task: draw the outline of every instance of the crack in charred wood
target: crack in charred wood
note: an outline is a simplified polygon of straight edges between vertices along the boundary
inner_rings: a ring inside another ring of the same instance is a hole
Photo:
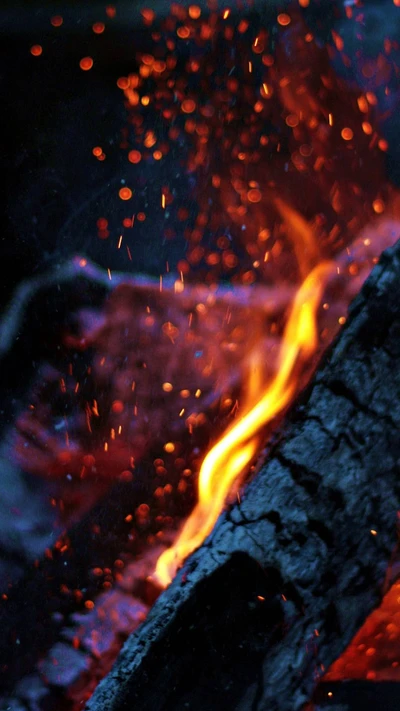
[[[378,412],[362,402],[355,392],[342,380],[339,378],[333,378],[335,379],[324,381],[320,381],[321,386],[322,385],[334,395],[339,398],[343,398],[352,404],[355,412],[360,412],[376,420],[381,420],[393,429],[397,430],[399,426],[389,414],[383,414]]]
[[[322,418],[322,417],[314,413],[307,414],[305,411],[302,419],[303,422],[307,421],[314,422],[318,425],[323,433],[330,439],[335,445],[339,438],[340,437],[326,427]]]
[[[307,493],[311,497],[317,494],[322,480],[321,475],[317,472],[310,469],[299,462],[284,455],[284,453],[278,448],[274,451],[274,455],[281,464],[284,467],[289,471],[294,483],[301,486]]]

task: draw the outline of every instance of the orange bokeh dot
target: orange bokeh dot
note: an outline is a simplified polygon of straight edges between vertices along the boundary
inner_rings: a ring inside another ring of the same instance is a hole
[[[297,126],[299,122],[299,118],[294,114],[290,114],[286,119],[286,123],[289,127],[293,128]]]
[[[129,79],[126,77],[120,77],[119,79],[118,77],[117,84],[118,88],[125,90],[129,88]]]
[[[195,101],[192,99],[185,99],[182,103],[181,107],[183,112],[186,113],[191,113],[195,110],[196,106]]]
[[[97,157],[101,156],[102,152],[102,148],[99,146],[97,146],[92,149],[92,154]]]
[[[161,160],[162,156],[162,152],[158,150],[155,150],[153,154],[153,158],[158,161],[159,160]]]
[[[253,203],[257,203],[260,202],[261,198],[261,193],[259,189],[252,189],[248,191],[247,196],[248,200]]]
[[[120,400],[115,400],[112,404],[112,412],[116,414],[121,414],[124,410],[124,403]]]
[[[101,34],[104,32],[105,28],[105,24],[102,22],[97,22],[93,24],[92,29],[95,34]]]
[[[156,60],[153,65],[153,71],[157,73],[161,73],[165,71],[166,67],[166,62],[160,60]]]
[[[376,199],[373,203],[373,208],[375,213],[379,214],[383,213],[383,212],[385,208],[384,202],[380,199]]]
[[[51,18],[51,22],[52,26],[56,27],[60,27],[63,23],[63,17],[60,15],[56,15]]]
[[[281,26],[286,26],[290,24],[291,20],[290,16],[288,14],[284,13],[280,13],[277,18],[278,22]]]
[[[128,483],[132,481],[133,479],[133,473],[129,470],[125,470],[121,472],[118,477],[118,480],[124,483]]]
[[[140,151],[136,150],[131,150],[128,154],[128,158],[131,163],[136,164],[140,162],[142,157]]]
[[[146,54],[142,55],[142,63],[148,66],[152,66],[153,65],[155,60],[154,59],[153,55],[149,54]]]
[[[86,71],[90,70],[93,66],[93,59],[90,57],[85,57],[80,60],[80,65],[79,63],[80,68],[84,71]]]
[[[341,135],[344,140],[349,141],[353,139],[354,134],[351,128],[347,128],[347,127],[341,131]]]
[[[141,14],[146,24],[150,24],[154,21],[155,17],[155,13],[152,9],[146,8],[141,9]]]
[[[190,35],[190,30],[188,27],[184,26],[179,28],[178,27],[177,33],[178,37],[182,38],[183,39],[187,39]]]
[[[131,199],[132,197],[132,191],[130,188],[126,187],[122,187],[119,191],[119,195],[120,199],[126,201]]]
[[[140,211],[137,215],[137,219],[142,222],[145,221],[146,217],[145,213],[141,212]]]
[[[201,11],[200,7],[195,5],[191,5],[189,8],[188,12],[190,17],[193,19],[198,19],[201,15]]]
[[[133,224],[133,223],[131,218],[124,218],[122,222],[122,223],[125,228],[131,228]]]
[[[33,56],[39,56],[41,55],[43,50],[41,45],[37,44],[31,47],[30,51]]]
[[[111,5],[108,5],[106,8],[106,13],[109,18],[114,18],[116,15],[116,10],[115,6]]]

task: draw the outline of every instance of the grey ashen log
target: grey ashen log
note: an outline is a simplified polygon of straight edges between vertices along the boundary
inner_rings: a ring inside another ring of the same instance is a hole
[[[266,461],[246,489],[243,498],[223,514],[206,542],[191,556],[167,590],[158,599],[141,628],[129,638],[110,674],[101,682],[87,706],[87,711],[119,711],[136,708],[144,711],[236,709],[242,711],[299,711],[312,695],[315,686],[323,671],[338,657],[368,615],[379,603],[397,539],[397,514],[400,502],[400,243],[385,252],[350,309],[348,321],[320,365],[311,382],[290,411]]]

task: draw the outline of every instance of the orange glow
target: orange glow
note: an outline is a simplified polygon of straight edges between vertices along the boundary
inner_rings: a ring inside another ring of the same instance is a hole
[[[125,90],[129,88],[129,83],[130,85],[129,79],[126,77],[120,77],[119,79],[118,77],[117,84],[118,88]]]
[[[136,150],[131,150],[128,154],[128,159],[131,163],[136,164],[140,162],[141,160],[141,155],[140,151]]]
[[[116,10],[115,6],[111,5],[108,5],[106,8],[106,13],[108,17],[112,19],[113,18],[116,16]]]
[[[56,15],[51,18],[51,22],[52,26],[56,27],[60,27],[63,23],[63,17],[60,15]]]
[[[80,68],[84,71],[89,71],[93,66],[93,59],[90,57],[85,57],[80,60]]]
[[[373,129],[370,123],[368,122],[363,122],[362,124],[362,128],[365,134],[370,135],[373,133]]]
[[[146,8],[145,8],[141,10],[141,14],[145,24],[150,26],[153,22],[155,18],[155,13],[152,9]]]
[[[182,103],[181,107],[183,112],[186,113],[193,113],[196,107],[194,100],[190,99],[185,99]]]
[[[131,199],[132,197],[132,191],[131,189],[127,187],[124,187],[119,190],[119,195],[120,199],[126,201]]]
[[[188,12],[190,17],[193,19],[198,19],[201,15],[201,8],[195,5],[191,5],[189,8]]]
[[[247,194],[248,200],[253,203],[257,203],[261,201],[261,193],[259,189],[254,188],[250,190],[249,190]]]
[[[287,26],[290,24],[291,20],[290,16],[289,15],[285,13],[280,13],[282,14],[279,14],[277,19],[279,24],[282,26]]]
[[[178,37],[182,38],[183,39],[187,39],[190,35],[190,30],[188,27],[184,26],[179,28],[178,27],[177,33]]]
[[[155,577],[162,586],[168,585],[180,564],[196,549],[211,532],[219,515],[234,487],[239,485],[242,477],[258,450],[260,442],[260,432],[267,423],[285,408],[292,398],[297,388],[299,376],[299,365],[307,360],[317,350],[318,338],[316,323],[316,312],[320,302],[326,280],[333,270],[333,263],[325,261],[316,266],[303,281],[294,299],[291,312],[286,325],[279,354],[279,365],[276,375],[269,384],[260,400],[249,409],[217,443],[206,456],[200,469],[198,485],[198,502],[173,546],[161,555],[156,566]],[[249,392],[259,390],[250,385]],[[261,372],[256,372],[257,379],[261,378]],[[254,378],[254,368],[250,370]]]
[[[352,129],[348,128],[344,128],[341,132],[341,135],[344,140],[348,141],[352,140],[352,139],[354,135]]]
[[[374,211],[376,214],[380,214],[384,212],[385,207],[384,202],[380,199],[376,199],[373,203],[373,207]]]
[[[92,29],[95,34],[101,34],[104,32],[105,28],[105,24],[102,22],[97,22],[93,24]]]
[[[36,57],[41,55],[43,51],[42,46],[38,44],[34,45],[33,45],[30,50],[31,54]]]
[[[92,149],[92,154],[96,157],[98,157],[102,155],[102,148],[99,146],[97,146]]]

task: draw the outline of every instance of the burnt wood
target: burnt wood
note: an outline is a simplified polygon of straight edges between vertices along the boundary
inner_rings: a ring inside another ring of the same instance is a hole
[[[348,321],[321,364],[312,381],[291,410],[265,462],[246,489],[241,500],[223,514],[205,544],[190,557],[167,590],[159,598],[143,625],[129,638],[111,673],[101,682],[87,707],[87,711],[121,711],[134,708],[148,711],[236,709],[242,711],[300,711],[310,698],[324,670],[338,657],[368,615],[380,602],[397,538],[397,514],[400,502],[400,366],[400,243],[384,253],[350,310]]]

